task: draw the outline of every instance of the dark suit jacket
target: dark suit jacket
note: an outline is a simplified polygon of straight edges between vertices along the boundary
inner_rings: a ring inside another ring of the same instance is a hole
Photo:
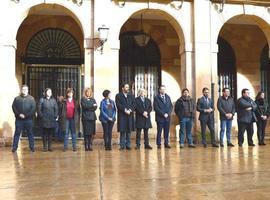
[[[95,112],[97,108],[97,104],[94,98],[88,98],[90,99],[83,97],[81,100],[82,117],[82,121],[89,121],[87,120],[95,121],[97,118]],[[95,106],[93,105],[96,104]]]
[[[118,130],[120,132],[129,132],[134,131],[134,120],[135,102],[135,98],[130,94],[127,95],[127,97],[121,92],[117,94],[115,100],[117,108],[118,114],[117,120]],[[132,111],[130,115],[129,115],[125,113],[125,109],[129,109]]]
[[[257,104],[257,108],[255,113],[257,118],[258,119],[262,119],[261,116],[264,115],[268,117],[269,117],[270,113],[269,106],[267,102],[265,101],[267,100],[256,100],[255,103]]]
[[[170,97],[166,94],[165,95],[165,104],[163,101],[160,95],[161,94],[159,94],[155,96],[154,101],[155,118],[156,122],[159,122],[170,121],[170,117],[173,107]],[[164,115],[166,112],[169,116],[166,118],[165,119]]]
[[[250,123],[258,121],[257,120],[255,113],[257,106],[255,102],[250,98],[249,98],[242,97],[238,99],[237,104],[237,118],[238,122],[246,123]],[[245,110],[250,107],[253,109],[249,110]]]
[[[214,110],[213,102],[210,97],[209,99],[208,97],[208,104],[207,102],[204,96],[200,98],[197,101],[197,111],[200,112],[199,116],[199,120],[202,121],[206,121],[210,119],[210,120],[214,120],[214,113],[213,111],[210,113],[205,112],[206,109],[212,108]]]
[[[235,106],[234,101],[232,97],[228,97],[227,100],[225,97],[221,96],[220,96],[217,102],[217,108],[219,111],[220,116],[220,120],[227,120],[226,115],[226,114],[231,113],[233,116],[235,113]]]
[[[138,97],[135,99],[136,111],[136,128],[152,128],[151,120],[150,115],[150,114],[152,110],[151,100],[147,98],[145,98],[144,103],[141,98],[142,97]],[[144,117],[143,114],[146,111],[148,114],[148,118]]]

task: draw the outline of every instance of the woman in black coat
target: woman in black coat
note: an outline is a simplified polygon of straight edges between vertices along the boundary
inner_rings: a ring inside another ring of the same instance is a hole
[[[152,128],[151,119],[150,114],[152,110],[152,105],[151,100],[146,97],[146,92],[144,89],[140,89],[138,93],[138,97],[135,100],[136,120],[136,149],[140,149],[140,141],[142,128],[144,131],[144,141],[145,149],[152,149],[152,148],[149,143],[148,132],[149,128]]]
[[[257,104],[257,108],[255,112],[257,117],[257,123],[256,121],[257,126],[257,130],[258,144],[261,145],[266,145],[264,141],[266,124],[267,124],[267,120],[269,116],[269,107],[265,99],[265,93],[262,91],[261,91],[257,94],[255,102]]]
[[[44,152],[48,151],[52,151],[51,145],[52,139],[52,135],[54,134],[56,126],[56,121],[58,117],[58,106],[56,101],[52,96],[52,91],[50,88],[46,88],[44,92],[44,97],[41,98],[38,103],[38,114],[41,120],[41,126],[43,129],[43,150]]]
[[[95,111],[97,108],[97,104],[94,98],[92,98],[92,92],[90,88],[86,88],[84,91],[84,95],[82,99],[81,98],[82,117],[82,123],[83,127],[84,137],[85,150],[88,151],[92,151],[92,144],[93,136],[95,135],[96,131],[96,121],[97,117],[96,116]]]

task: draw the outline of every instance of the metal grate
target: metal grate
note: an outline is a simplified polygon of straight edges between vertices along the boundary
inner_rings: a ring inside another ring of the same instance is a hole
[[[29,86],[29,92],[35,99],[37,103],[42,96],[44,89],[48,87],[52,89],[53,95],[56,99],[60,96],[65,96],[66,89],[71,86],[75,90],[74,97],[79,100],[80,96],[80,90],[79,92],[80,84],[79,86],[80,80],[80,70],[79,66],[54,66],[27,66],[27,83]],[[38,118],[35,118],[33,126],[34,136],[37,137],[41,136],[42,130],[39,125],[40,123]],[[26,137],[25,133],[23,133],[23,136]],[[80,132],[79,135],[80,137]]]
[[[222,94],[222,89],[226,87],[230,89],[231,91],[231,95],[236,101],[237,97],[237,89],[236,72],[236,68],[235,64],[236,60],[235,55],[233,49],[229,43],[225,40],[219,36],[218,41],[218,49],[219,47],[218,56],[218,92],[220,97]]]
[[[261,55],[261,86],[261,90],[265,92],[265,97],[269,103],[270,97],[270,66],[269,51],[269,47],[267,44],[263,49]]]
[[[119,75],[120,79],[119,85],[120,84],[119,88],[120,90],[123,83],[128,83],[131,87],[133,95],[137,96],[137,93],[140,88],[144,88],[147,92],[148,97],[152,100],[158,91],[158,86],[161,82],[160,55],[159,48],[155,42],[151,38],[147,45],[143,47],[137,45],[134,39],[134,35],[136,35],[136,32],[125,32],[120,37],[120,51],[119,55],[120,69]]]
[[[32,38],[28,44],[26,51],[26,55],[23,61],[28,64],[38,63],[39,64],[43,63],[44,64],[80,64],[84,61],[81,58],[81,52],[80,47],[77,41],[71,34],[64,30],[55,28],[48,28],[50,29],[45,29],[35,34]]]
[[[45,66],[47,67],[41,66],[42,67],[34,66],[30,66],[27,70],[27,82],[29,86],[30,93],[35,99],[39,99],[43,94],[43,90],[48,87],[51,88],[55,97],[60,96],[65,96],[65,92],[68,87],[70,87],[74,88],[75,92],[75,98],[79,97],[79,75],[80,75],[78,66],[70,66],[66,67],[58,66]]]

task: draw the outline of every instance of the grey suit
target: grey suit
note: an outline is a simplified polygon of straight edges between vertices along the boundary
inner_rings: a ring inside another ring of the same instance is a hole
[[[211,98],[207,98],[203,96],[197,100],[197,111],[200,112],[199,118],[201,127],[202,141],[203,144],[206,145],[206,135],[205,130],[206,132],[206,125],[210,131],[211,137],[211,142],[213,146],[216,142],[215,141],[214,120],[214,112],[212,111],[211,113],[205,112],[205,110],[211,108],[214,110],[213,102],[212,102]]]

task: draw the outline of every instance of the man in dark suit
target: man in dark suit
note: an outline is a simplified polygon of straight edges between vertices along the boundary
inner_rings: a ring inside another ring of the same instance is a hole
[[[206,149],[207,145],[206,138],[206,132],[205,134],[206,129],[206,125],[210,131],[212,147],[219,147],[216,143],[215,139],[214,120],[214,105],[211,99],[210,97],[209,99],[209,89],[205,87],[202,91],[203,95],[202,97],[197,100],[197,111],[200,112],[199,118],[201,127],[202,141],[203,144]]]
[[[146,90],[142,89],[139,89],[138,96],[135,100],[136,114],[136,127],[137,131],[136,132],[136,149],[140,149],[140,144],[141,134],[142,128],[144,131],[144,141],[145,149],[152,149],[152,148],[149,143],[148,132],[149,128],[152,128],[151,119],[150,114],[152,110],[152,107],[151,100],[146,97]]]
[[[156,143],[159,150],[161,147],[161,137],[162,129],[164,132],[164,142],[165,148],[171,148],[169,144],[169,135],[170,121],[170,117],[172,110],[173,106],[170,98],[166,93],[166,87],[163,85],[161,85],[159,89],[159,94],[155,96],[154,101],[155,119],[157,123],[157,136]]]
[[[134,131],[134,116],[133,116],[135,109],[135,100],[132,94],[129,93],[129,85],[127,84],[123,84],[122,87],[122,92],[121,92],[116,95],[116,99],[115,99],[118,112],[117,125],[118,123],[118,130],[120,133],[120,150],[125,150],[123,149],[131,150],[131,146],[130,139],[131,131]]]
[[[257,119],[255,113],[257,106],[256,104],[249,96],[250,93],[248,89],[243,89],[242,92],[242,97],[237,100],[237,112],[238,132],[238,144],[241,148],[244,141],[244,132],[247,131],[248,143],[249,146],[255,146],[252,139],[254,130],[253,129],[253,123],[257,121]]]

